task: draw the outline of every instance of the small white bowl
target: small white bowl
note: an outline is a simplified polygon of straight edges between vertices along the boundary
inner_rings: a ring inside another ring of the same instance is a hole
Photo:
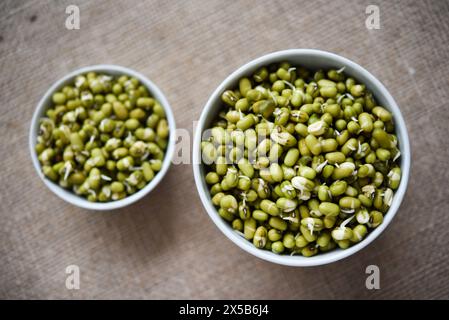
[[[242,249],[259,258],[278,264],[293,266],[316,266],[331,263],[349,256],[355,253],[368,245],[383,232],[395,216],[404,196],[408,183],[410,167],[410,151],[409,140],[405,123],[398,106],[383,84],[364,68],[350,60],[335,54],[323,51],[310,49],[292,49],[267,54],[244,65],[227,77],[212,94],[204,108],[197,126],[193,146],[193,166],[195,182],[202,202],[210,217],[216,225],[228,238]],[[228,223],[221,218],[212,203],[208,188],[204,176],[204,167],[201,163],[201,136],[204,130],[209,128],[222,107],[221,95],[226,89],[235,87],[238,83],[239,78],[250,75],[260,67],[286,60],[296,66],[302,66],[308,69],[325,69],[345,67],[344,73],[353,77],[362,83],[366,84],[367,88],[372,92],[377,102],[391,111],[394,117],[401,154],[400,163],[402,174],[400,186],[396,192],[391,206],[384,218],[383,223],[375,229],[362,241],[345,250],[337,249],[311,257],[279,255],[266,250],[257,249],[253,244],[237,234]]]
[[[124,67],[113,65],[95,65],[78,69],[70,73],[59,80],[51,86],[39,102],[33,115],[29,137],[29,146],[33,164],[38,174],[47,187],[58,196],[62,199],[72,204],[82,208],[94,210],[109,210],[121,208],[137,201],[153,190],[163,178],[167,172],[170,166],[174,152],[176,124],[171,108],[167,100],[159,88],[145,76],[133,70]],[[142,189],[132,195],[120,200],[102,203],[100,202],[91,202],[69,190],[63,188],[46,178],[43,174],[35,150],[37,135],[39,127],[39,119],[44,116],[46,111],[51,104],[52,94],[66,85],[72,83],[74,79],[77,75],[84,74],[91,71],[101,73],[112,75],[128,75],[136,78],[148,89],[150,93],[161,105],[165,111],[170,131],[169,136],[169,140],[161,170],[155,176],[153,180]]]

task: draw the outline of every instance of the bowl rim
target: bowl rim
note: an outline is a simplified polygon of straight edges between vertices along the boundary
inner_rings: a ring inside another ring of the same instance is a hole
[[[261,259],[277,264],[300,267],[307,267],[328,264],[349,257],[370,244],[384,231],[396,215],[405,194],[409,180],[411,156],[409,139],[405,122],[402,114],[396,102],[384,85],[366,69],[345,57],[326,51],[314,49],[287,49],[266,54],[243,65],[229,75],[214,91],[209,98],[202,112],[195,131],[192,154],[193,154],[193,168],[195,183],[202,203],[210,218],[226,237],[243,250]],[[248,70],[252,70],[258,67],[283,60],[288,60],[294,56],[316,56],[328,59],[333,63],[350,68],[369,80],[369,83],[380,91],[388,103],[388,108],[395,114],[394,120],[401,137],[400,141],[401,147],[401,164],[402,176],[400,186],[396,191],[392,204],[384,218],[383,223],[368,234],[364,240],[344,250],[338,249],[311,257],[278,255],[266,250],[261,250],[254,247],[252,243],[238,235],[220,216],[210,200],[208,192],[205,188],[204,178],[201,171],[201,153],[200,146],[202,133],[204,129],[207,114],[210,112],[216,100],[220,98],[221,93],[229,87],[231,83],[235,83],[239,78],[248,74]]]
[[[170,104],[161,90],[148,78],[142,74],[129,68],[117,65],[109,64],[100,64],[82,67],[70,72],[53,83],[39,101],[34,111],[29,130],[29,149],[33,165],[40,178],[49,189],[60,198],[73,205],[86,209],[100,211],[118,209],[129,205],[139,200],[152,191],[157,186],[167,173],[170,167],[174,153],[176,137],[176,125],[174,116]],[[161,105],[165,111],[170,131],[169,135],[169,139],[161,170],[155,176],[153,180],[142,189],[131,195],[117,201],[105,202],[90,202],[86,199],[72,192],[61,187],[55,183],[45,178],[41,170],[41,166],[38,160],[35,150],[36,141],[39,123],[39,119],[48,107],[52,94],[74,79],[78,75],[87,73],[89,72],[102,72],[113,75],[119,75],[123,74],[137,78],[149,91],[152,95]]]

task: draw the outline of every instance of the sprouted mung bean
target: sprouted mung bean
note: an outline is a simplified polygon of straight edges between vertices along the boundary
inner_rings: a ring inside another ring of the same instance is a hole
[[[138,79],[124,75],[114,76],[90,72],[83,75],[78,75],[73,82],[52,95],[52,101],[44,117],[40,119],[40,126],[35,149],[45,177],[65,188],[94,202],[105,202],[119,200],[138,191],[146,186],[161,169],[164,153],[168,143],[169,129],[163,107],[150,94],[146,87],[141,84]]]
[[[236,232],[253,243],[255,247],[268,250],[278,254],[301,254],[307,257],[339,247],[345,249],[363,240],[369,232],[380,225],[392,202],[394,191],[399,187],[401,172],[398,162],[400,155],[392,114],[385,108],[377,104],[373,96],[364,85],[344,74],[344,69],[311,72],[303,68],[292,67],[288,62],[259,68],[252,76],[241,78],[237,86],[222,93],[223,108],[212,127],[204,132],[202,142],[202,159],[207,168],[206,182],[209,186],[213,204],[218,208],[218,214],[232,225]]]

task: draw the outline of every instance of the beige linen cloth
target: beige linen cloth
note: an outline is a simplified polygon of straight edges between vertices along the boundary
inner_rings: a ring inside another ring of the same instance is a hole
[[[449,90],[449,1],[375,1],[380,10],[380,30],[370,30],[365,27],[366,8],[372,1],[280,1],[118,1],[23,1],[7,0],[0,3],[0,298],[100,298],[152,298],[319,299],[449,298],[449,249],[448,153]],[[92,212],[69,205],[52,194],[39,179],[31,163],[28,147],[28,132],[33,111],[38,101],[52,83],[70,71],[85,65],[109,63],[130,67],[148,76],[163,90],[174,110],[178,127],[191,131],[208,97],[226,76],[243,64],[266,53],[287,48],[315,48],[336,52],[364,66],[384,83],[398,102],[407,123],[412,149],[412,168],[408,190],[397,216],[380,238],[356,255],[331,265],[312,268],[291,268],[262,261],[242,251],[228,240],[212,223],[202,206],[195,187],[191,165],[174,165],[157,189],[138,203],[116,212]],[[380,290],[367,290],[365,268],[372,263],[380,267]],[[80,30],[67,30],[65,8],[74,3],[80,8]],[[80,267],[80,290],[66,289],[66,267],[73,264]]]

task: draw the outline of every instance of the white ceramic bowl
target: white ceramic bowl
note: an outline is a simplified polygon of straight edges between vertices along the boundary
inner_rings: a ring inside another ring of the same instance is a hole
[[[37,173],[48,188],[58,196],[64,200],[72,204],[82,208],[96,210],[109,210],[121,208],[137,201],[153,190],[163,178],[169,169],[174,152],[176,123],[171,108],[167,100],[159,88],[145,76],[133,70],[124,67],[113,65],[95,65],[78,69],[70,73],[59,80],[51,86],[39,102],[33,115],[29,137],[29,145],[32,161]],[[61,187],[57,184],[44,177],[35,150],[36,140],[39,127],[39,119],[43,116],[45,116],[45,112],[51,103],[53,93],[69,83],[73,83],[74,78],[80,74],[84,74],[92,71],[112,75],[128,75],[136,78],[148,89],[151,94],[161,105],[165,110],[170,132],[168,145],[165,152],[165,156],[161,170],[155,176],[153,180],[142,189],[132,195],[120,200],[102,203],[98,202],[90,202],[70,191]]]
[[[399,108],[393,98],[381,82],[365,69],[359,65],[341,56],[324,51],[308,49],[293,49],[271,53],[256,59],[244,65],[227,77],[212,94],[203,110],[195,133],[193,149],[193,166],[195,182],[202,202],[210,217],[219,229],[233,242],[244,250],[260,258],[274,263],[292,266],[313,266],[327,264],[350,256],[368,245],[383,232],[395,216],[404,196],[408,183],[410,167],[410,151],[409,140],[405,123]],[[226,89],[235,87],[238,83],[239,78],[250,75],[259,67],[282,61],[288,61],[297,66],[302,66],[309,69],[327,69],[332,68],[339,69],[344,66],[344,72],[365,84],[372,93],[379,104],[389,109],[393,114],[401,153],[400,164],[402,171],[402,179],[399,187],[395,194],[392,204],[381,225],[368,234],[364,240],[345,250],[337,249],[311,257],[279,255],[266,250],[257,249],[253,244],[237,234],[228,223],[221,218],[213,205],[204,176],[204,166],[200,163],[201,157],[200,142],[203,131],[208,129],[222,107],[221,95]]]

